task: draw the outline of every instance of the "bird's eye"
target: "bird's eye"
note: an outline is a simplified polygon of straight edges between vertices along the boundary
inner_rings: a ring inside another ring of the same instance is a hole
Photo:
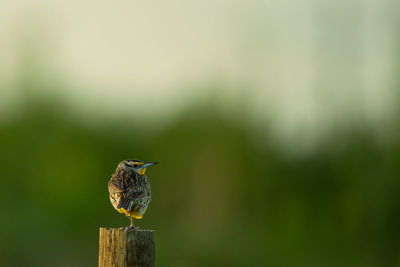
[[[136,167],[134,168],[138,167],[138,164],[134,164],[133,167]]]

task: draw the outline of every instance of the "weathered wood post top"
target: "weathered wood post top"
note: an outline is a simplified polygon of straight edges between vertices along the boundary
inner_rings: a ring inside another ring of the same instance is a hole
[[[99,267],[151,267],[155,266],[155,247],[153,237],[153,230],[142,230],[122,228],[112,228],[108,229],[104,228],[100,228],[99,241]]]

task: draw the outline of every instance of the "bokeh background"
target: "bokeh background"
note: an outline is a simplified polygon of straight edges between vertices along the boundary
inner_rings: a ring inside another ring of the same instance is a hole
[[[145,229],[155,229],[157,266],[400,266],[400,164],[399,93],[400,25],[398,0],[324,1],[320,0],[288,1],[219,0],[185,1],[118,1],[92,0],[50,1],[6,0],[0,2],[0,266],[96,266],[98,254],[98,228],[128,226],[129,220],[115,211],[108,200],[107,183],[120,160],[134,158],[162,162],[148,170],[153,192],[153,199],[146,216],[136,224]]]

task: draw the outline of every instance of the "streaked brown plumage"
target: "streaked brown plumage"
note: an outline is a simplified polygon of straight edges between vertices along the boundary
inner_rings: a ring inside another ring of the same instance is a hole
[[[131,228],[135,228],[133,222],[133,218],[140,219],[146,211],[151,199],[151,188],[147,177],[145,174],[146,168],[157,163],[158,162],[144,162],[140,160],[135,160],[124,160],[119,163],[115,172],[112,176],[108,184],[109,195],[111,203],[115,209],[131,218]]]

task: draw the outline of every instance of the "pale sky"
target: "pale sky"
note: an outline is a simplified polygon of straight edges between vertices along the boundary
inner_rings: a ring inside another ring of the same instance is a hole
[[[99,108],[114,115],[138,111],[149,117],[176,113],[186,105],[210,92],[210,86],[221,83],[226,88],[216,93],[223,101],[222,108],[229,112],[235,113],[235,101],[245,99],[251,103],[252,115],[262,123],[264,119],[271,119],[279,136],[291,138],[300,130],[313,136],[328,129],[338,121],[358,116],[375,124],[390,117],[393,109],[396,59],[396,19],[398,12],[395,0],[367,0],[339,1],[309,0],[302,1],[210,0],[133,1],[77,0],[64,1],[42,0],[2,0],[0,5],[0,78],[2,111],[20,99],[20,92],[16,91],[23,55],[26,48],[34,51],[34,62],[31,66],[44,81],[58,80],[69,85],[65,91],[51,92],[61,95],[79,110],[92,112]]]

